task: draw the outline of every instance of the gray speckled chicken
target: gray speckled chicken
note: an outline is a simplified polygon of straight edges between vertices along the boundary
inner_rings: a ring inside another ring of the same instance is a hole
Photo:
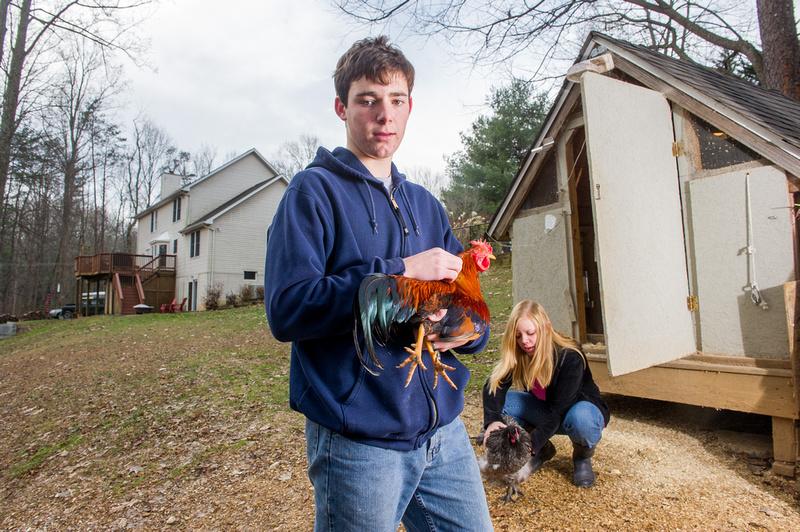
[[[519,488],[519,484],[526,480],[531,474],[531,439],[530,434],[517,424],[516,420],[505,418],[506,427],[492,432],[487,438],[485,455],[478,459],[481,472],[486,479],[503,483],[508,487],[503,500],[507,502],[513,502],[522,493]]]

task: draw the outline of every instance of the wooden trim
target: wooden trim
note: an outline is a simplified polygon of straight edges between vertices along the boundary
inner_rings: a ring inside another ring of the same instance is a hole
[[[796,420],[779,417],[772,417],[772,428],[773,450],[774,461],[772,467],[773,472],[780,475],[790,477],[794,477],[797,463],[798,453],[798,433]]]
[[[548,212],[557,209],[562,206],[560,201],[537,207],[535,207],[518,211],[517,216],[516,214],[515,219],[520,219],[539,214]]]
[[[784,284],[784,296],[786,313],[790,360],[791,373],[795,391],[800,390],[800,356],[798,338],[798,317],[800,314],[800,299],[798,296],[798,281],[792,281]],[[795,407],[796,417],[800,417],[800,393],[795,393]]]
[[[585,302],[586,298],[583,277],[584,268],[583,263],[580,227],[579,209],[576,184],[578,177],[568,173],[566,177],[570,207],[570,220],[573,266],[572,276],[575,288],[576,312],[578,323],[578,333],[577,338],[581,341],[585,340],[587,334]],[[576,156],[573,142],[576,136],[571,135],[563,148],[568,169],[576,166]],[[583,115],[580,119],[582,127],[583,121]]]
[[[754,375],[778,376],[791,379],[792,374],[789,359],[772,359],[749,357],[740,357],[697,353],[680,359],[653,367],[682,369],[700,371],[710,371]],[[583,346],[587,359],[603,363],[607,361],[604,346],[602,350],[596,346]]]
[[[774,163],[795,174],[800,173],[800,161],[781,148],[744,127],[739,123],[709,107],[625,58],[615,52],[615,64],[626,73],[641,82],[650,89],[659,91],[669,100],[681,106],[710,124],[729,134],[755,151]]]
[[[114,287],[118,295],[118,298],[121,303],[124,299],[123,290],[122,292],[121,282],[120,278],[119,273],[115,273],[113,277]]]
[[[761,370],[760,374],[744,371],[740,367],[730,366],[722,368],[700,363],[696,363],[681,367],[673,364],[656,366],[618,377],[609,377],[605,360],[599,360],[594,356],[587,355],[594,379],[602,392],[703,406],[755,413],[786,418],[796,418],[792,380],[789,375]]]
[[[135,281],[135,284],[137,292],[139,299],[139,303],[144,303],[145,299],[145,296],[140,276],[137,272],[134,277]]]

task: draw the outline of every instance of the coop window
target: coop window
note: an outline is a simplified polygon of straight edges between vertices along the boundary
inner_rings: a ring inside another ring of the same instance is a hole
[[[255,271],[244,271],[244,280],[255,280],[257,272]]]
[[[697,138],[699,153],[699,167],[704,170],[710,170],[723,168],[759,159],[759,155],[714,126],[695,116],[691,116],[690,123]]]
[[[178,241],[179,240],[175,239],[173,241],[173,254],[177,254]]]
[[[545,159],[521,208],[528,209],[552,204],[558,202],[558,191],[555,150],[551,149]]]

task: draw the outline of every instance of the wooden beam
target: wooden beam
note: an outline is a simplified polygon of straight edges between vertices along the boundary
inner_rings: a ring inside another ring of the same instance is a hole
[[[784,295],[787,325],[787,329],[790,359],[790,364],[795,394],[795,417],[800,417],[800,375],[800,354],[798,351],[799,344],[797,340],[799,331],[798,328],[798,317],[800,317],[800,300],[798,297],[798,281],[792,281],[784,284]]]
[[[795,420],[779,417],[772,417],[773,452],[774,461],[772,470],[776,473],[785,476],[794,477],[798,454],[798,445],[797,428]]]
[[[792,380],[789,375],[757,374],[731,371],[736,367],[727,367],[728,371],[719,371],[700,364],[693,368],[656,366],[618,377],[610,377],[605,361],[588,358],[595,381],[602,392],[635,397],[647,398],[715,408],[721,408],[787,418],[795,418]]]

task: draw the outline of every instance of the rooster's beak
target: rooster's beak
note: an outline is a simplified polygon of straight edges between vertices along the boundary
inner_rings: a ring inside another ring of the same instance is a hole
[[[488,258],[492,260],[496,260],[496,258],[493,254],[489,254],[488,257]]]

